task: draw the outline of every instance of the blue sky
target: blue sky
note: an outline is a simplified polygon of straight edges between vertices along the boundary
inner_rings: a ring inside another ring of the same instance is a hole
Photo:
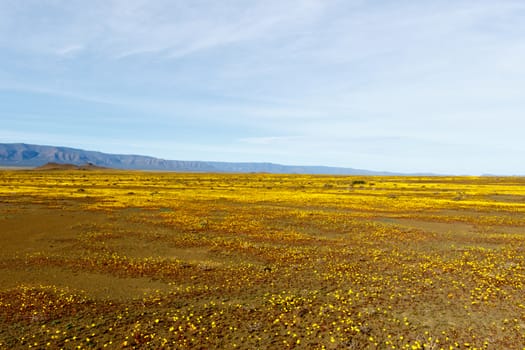
[[[69,146],[112,153],[135,153],[180,160],[265,161],[286,164],[341,166],[375,170],[461,174],[525,174],[525,127],[525,2],[505,0],[446,1],[324,0],[186,0],[0,0],[0,142],[19,142]]]

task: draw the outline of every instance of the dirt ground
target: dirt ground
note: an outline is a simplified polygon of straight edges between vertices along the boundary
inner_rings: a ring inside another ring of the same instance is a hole
[[[0,173],[0,349],[35,348],[81,348],[252,349],[256,348],[357,349],[521,348],[525,341],[525,265],[525,208],[522,200],[522,178],[359,178],[365,185],[352,187],[355,177],[338,177],[274,175],[166,174],[130,172],[45,172],[11,171]]]

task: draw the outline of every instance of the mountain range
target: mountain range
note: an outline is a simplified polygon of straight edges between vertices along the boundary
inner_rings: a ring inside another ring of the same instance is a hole
[[[137,155],[112,154],[65,147],[27,144],[21,143],[0,143],[0,167],[40,167],[48,163],[52,163],[80,165],[90,164],[99,167],[121,169],[193,172],[267,173],[292,174],[316,174],[339,175],[400,175],[395,173],[371,171],[360,169],[320,166],[297,166],[268,163],[245,162],[241,163],[229,162],[187,161],[161,159],[149,156]]]

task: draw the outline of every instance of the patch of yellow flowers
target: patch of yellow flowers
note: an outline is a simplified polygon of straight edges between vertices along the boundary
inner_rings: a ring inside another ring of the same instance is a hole
[[[14,208],[29,201],[66,211],[71,200],[83,209],[117,216],[124,210],[137,210],[131,220],[141,229],[93,228],[79,234],[78,256],[34,254],[0,262],[2,270],[17,264],[30,267],[53,266],[75,271],[91,271],[118,277],[158,279],[170,286],[169,292],[153,292],[136,301],[113,303],[92,300],[76,292],[51,286],[23,287],[0,291],[0,320],[9,326],[9,338],[0,340],[0,347],[47,348],[246,348],[286,348],[325,349],[366,348],[397,349],[516,348],[525,343],[525,308],[523,300],[525,285],[525,232],[519,229],[525,226],[525,179],[519,178],[465,177],[349,177],[253,174],[191,174],[120,172],[0,172],[0,199]],[[133,257],[118,249],[118,243],[130,238],[178,249],[199,249],[215,259],[216,264],[165,256]],[[468,232],[459,227],[467,224]]]

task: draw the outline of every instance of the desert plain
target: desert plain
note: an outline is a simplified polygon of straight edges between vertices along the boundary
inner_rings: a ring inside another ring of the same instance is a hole
[[[392,177],[130,172],[106,170],[65,170],[59,171],[1,170],[0,181],[0,349],[386,349],[522,349],[525,345],[525,178],[516,177]]]

